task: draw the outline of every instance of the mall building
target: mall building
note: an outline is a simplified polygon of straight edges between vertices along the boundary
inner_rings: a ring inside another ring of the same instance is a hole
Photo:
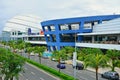
[[[63,47],[66,46],[81,47],[79,48],[84,47],[96,48],[105,49],[113,49],[120,50],[120,19],[120,15],[115,15],[115,14],[113,15],[104,15],[98,16],[80,17],[72,18],[58,19],[45,21],[41,22],[42,28],[43,29],[45,38],[47,43],[48,49],[48,50],[52,51],[55,50],[59,50]]]
[[[19,15],[15,16],[6,22],[5,26],[2,32],[2,36],[1,40],[3,41],[16,40],[25,40],[23,41],[28,42],[32,44],[33,45],[45,45],[46,47],[46,43],[45,38],[43,33],[42,28],[40,24],[41,19],[37,16],[29,14],[25,14],[27,15]]]
[[[107,15],[93,16],[83,17],[67,18],[63,19],[59,19],[44,21],[41,22],[41,20],[38,16],[30,15],[26,14],[28,15],[19,15],[14,17],[7,21],[7,22],[3,30],[2,36],[2,40],[6,41],[13,40],[17,40],[21,39],[27,42],[29,42],[33,45],[42,45],[47,46],[49,51],[58,50],[66,46],[70,46],[82,48],[87,47],[93,48],[108,49],[113,49],[120,50],[120,16],[119,14]]]

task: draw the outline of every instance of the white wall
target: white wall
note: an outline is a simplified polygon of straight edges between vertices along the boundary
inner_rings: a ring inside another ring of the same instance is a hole
[[[93,27],[93,33],[102,32],[114,32],[112,31],[116,32],[115,31],[119,32],[120,30],[120,18],[116,18],[118,19],[111,20],[102,24],[97,25]]]

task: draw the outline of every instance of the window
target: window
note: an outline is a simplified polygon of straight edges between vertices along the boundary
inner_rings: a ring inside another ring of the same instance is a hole
[[[94,25],[97,25],[98,23],[98,21],[96,21],[95,20]]]
[[[41,41],[45,41],[45,37],[40,37],[39,41],[40,40]]]
[[[90,23],[85,23],[84,25],[84,29],[91,29],[92,27],[92,23],[88,22]]]
[[[45,31],[48,31],[48,26],[46,26],[44,27]]]
[[[56,42],[56,35],[52,34],[51,36],[52,40],[52,42]]]
[[[74,30],[78,30],[79,28],[79,24],[77,23],[73,24],[71,24],[71,29]]]
[[[62,34],[60,35],[61,41],[62,42],[74,42],[75,40],[75,35],[73,34]]]
[[[51,25],[50,28],[51,31],[55,31],[55,26],[53,25]]]
[[[108,20],[104,20],[103,22],[102,20],[102,23],[106,23],[107,21]]]
[[[63,30],[69,30],[69,25],[67,24],[62,24],[61,26],[60,24],[60,29]]]

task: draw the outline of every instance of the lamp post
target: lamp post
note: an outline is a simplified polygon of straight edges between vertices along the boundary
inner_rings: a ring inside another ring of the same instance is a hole
[[[75,52],[73,52],[73,67],[74,75],[74,79],[76,79],[76,61],[77,53]]]
[[[77,63],[76,62],[77,58],[76,45],[75,46],[75,52],[73,52],[73,63],[74,75],[74,79],[76,79],[76,67]],[[76,31],[75,33],[75,44],[76,42]]]

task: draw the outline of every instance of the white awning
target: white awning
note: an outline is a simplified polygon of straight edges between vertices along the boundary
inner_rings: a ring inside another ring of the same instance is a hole
[[[90,33],[80,33],[76,35],[87,35],[85,36],[90,35],[100,35],[113,34],[120,34],[120,31],[112,31],[110,32],[100,32],[96,33],[98,32]]]
[[[77,42],[75,45],[78,47],[85,47],[96,48],[107,49],[111,49],[120,50],[120,45],[118,44],[105,44],[93,43],[81,43]]]

